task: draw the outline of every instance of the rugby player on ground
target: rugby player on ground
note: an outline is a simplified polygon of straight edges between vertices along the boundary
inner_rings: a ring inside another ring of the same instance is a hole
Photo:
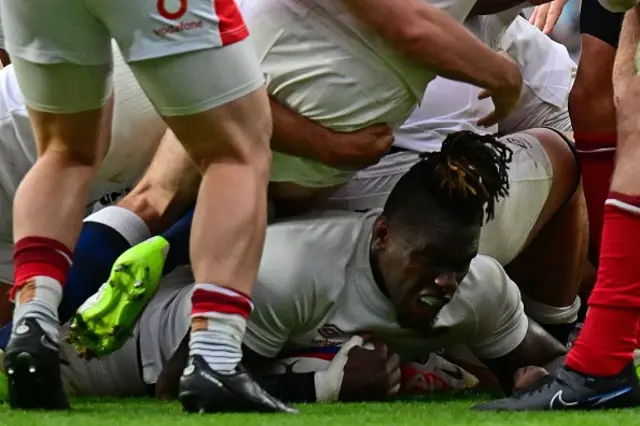
[[[525,366],[552,366],[566,349],[526,316],[518,288],[494,259],[476,254],[483,220],[492,218],[496,201],[508,193],[507,169],[511,154],[508,147],[490,136],[479,136],[467,131],[449,135],[440,153],[427,154],[397,184],[383,209],[367,213],[325,212],[270,225],[255,292],[256,307],[249,320],[242,363],[254,372],[284,351],[344,344],[355,334],[369,332],[378,340],[373,351],[355,348],[337,355],[326,371],[306,374],[255,376],[265,389],[286,401],[346,401],[388,398],[398,392],[400,359],[409,361],[454,344],[464,343],[493,370],[507,393],[513,389],[515,371]],[[77,359],[67,345],[63,352],[73,358],[64,369],[68,381],[78,392],[87,393],[92,383],[104,393],[139,395],[145,393],[145,385],[155,385],[158,396],[177,395],[178,381],[188,359],[189,328],[201,326],[190,322],[191,294],[198,291],[188,268],[180,268],[165,278],[162,287],[146,309],[131,340],[122,348],[101,360],[86,361]],[[198,356],[188,362],[203,363]]]
[[[496,220],[483,229],[480,252],[495,257],[504,265],[511,263],[512,272],[518,276],[528,297],[527,306],[531,315],[545,324],[563,342],[573,327],[579,305],[576,294],[580,280],[579,267],[584,257],[584,228],[580,220],[581,192],[577,191],[579,177],[570,146],[557,131],[538,129],[511,135],[503,139],[516,151],[510,174],[513,195],[497,205]],[[399,147],[409,150],[385,157],[380,164],[358,174],[344,187],[318,206],[355,210],[382,207],[393,185],[419,158],[413,151],[436,149],[446,132],[457,128],[470,128],[483,132],[473,121],[491,109],[490,102],[476,100],[479,89],[442,79],[434,82],[435,86],[427,90],[423,104],[403,127],[395,132]],[[509,30],[510,37],[504,46],[523,62],[527,52],[536,53],[536,59],[547,58],[551,65],[531,73],[530,88],[525,90],[527,102],[520,104],[526,110],[508,124],[508,128],[517,129],[525,123],[551,125],[558,130],[570,131],[566,106],[566,95],[570,87],[574,65],[563,47],[555,44],[520,18]],[[112,300],[106,310],[95,298],[82,309],[74,335],[79,337],[79,345],[89,348],[99,355],[112,351],[126,336],[111,335],[112,327],[116,325],[123,331],[134,325],[118,318],[126,300],[121,305]],[[148,254],[169,248],[163,269],[170,271],[175,265],[186,262],[184,236],[190,229],[190,215],[176,223],[161,239],[155,238],[125,254],[119,262],[137,268],[146,265]],[[110,282],[130,281],[130,271],[116,268]],[[293,126],[290,130],[276,135],[281,140],[303,132]],[[531,269],[532,259],[539,264],[553,262],[553,267],[537,269],[537,276]],[[551,91],[544,86],[549,82],[556,88],[554,97],[544,96]],[[560,256],[548,247],[559,248],[558,244],[567,244]],[[552,276],[541,277],[542,271],[553,272]],[[114,296],[108,291],[101,296],[110,299]],[[511,262],[522,252],[522,261]],[[324,142],[321,131],[314,133]],[[449,104],[451,112],[441,110]],[[288,165],[299,172],[303,169]],[[531,250],[524,250],[531,244]]]

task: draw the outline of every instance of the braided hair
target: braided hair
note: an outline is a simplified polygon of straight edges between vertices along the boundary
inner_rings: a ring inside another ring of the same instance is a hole
[[[469,131],[459,131],[448,135],[442,146],[441,151],[421,154],[423,166],[431,170],[433,178],[427,181],[434,191],[444,191],[449,198],[469,199],[487,207],[485,210],[487,222],[494,218],[495,212],[495,203],[509,194],[509,181],[508,172],[513,153],[511,149],[491,135],[482,135]]]
[[[464,223],[475,221],[484,210],[487,222],[495,217],[495,203],[508,195],[509,189],[508,172],[513,153],[511,149],[493,135],[483,135],[468,131],[458,131],[448,135],[444,141],[440,151],[421,154],[421,160],[410,169],[398,182],[388,199],[383,212],[388,217],[395,215],[405,216],[403,221],[411,220],[410,216],[415,218],[420,214],[424,220],[424,213],[436,209],[443,210],[447,217],[453,217]]]

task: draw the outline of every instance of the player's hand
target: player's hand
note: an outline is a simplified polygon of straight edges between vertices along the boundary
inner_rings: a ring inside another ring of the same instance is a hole
[[[514,382],[513,391],[514,393],[529,388],[533,385],[549,375],[548,371],[542,367],[532,366],[528,366],[518,369],[514,374]]]
[[[554,0],[548,3],[545,3],[535,7],[529,20],[529,22],[548,35],[553,31],[557,23],[568,0]]]
[[[401,364],[399,356],[387,348],[383,342],[374,342],[373,349],[367,349],[360,346],[352,348],[348,354],[348,359],[344,369],[344,376],[339,395],[339,401],[364,401],[383,400],[395,396],[401,388]]]
[[[483,90],[477,98],[482,99],[491,98],[494,104],[494,110],[489,114],[478,121],[479,125],[486,127],[496,124],[504,119],[515,109],[519,102],[522,88],[522,75],[518,66],[504,51],[502,56],[505,58],[505,66],[503,70],[505,77],[501,86],[490,90]]]
[[[359,170],[375,164],[388,152],[394,140],[392,130],[388,125],[382,124],[375,124],[360,130],[348,133],[334,132],[332,137],[328,144],[329,148],[326,158],[322,160],[327,164],[338,169],[345,170]]]

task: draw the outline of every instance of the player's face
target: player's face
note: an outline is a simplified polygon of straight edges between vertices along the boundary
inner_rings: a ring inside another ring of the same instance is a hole
[[[397,320],[402,327],[427,334],[431,333],[433,324],[440,310],[451,299],[458,288],[460,282],[468,272],[471,261],[477,254],[480,226],[460,227],[453,229],[441,229],[431,235],[421,236],[406,235],[391,232],[381,221],[374,232],[373,248],[376,253],[378,270],[397,313]],[[415,243],[420,239],[420,245]]]

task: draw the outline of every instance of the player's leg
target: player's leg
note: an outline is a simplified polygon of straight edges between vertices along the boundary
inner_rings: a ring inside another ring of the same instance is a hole
[[[634,352],[637,347],[637,336],[640,323],[640,281],[637,244],[640,237],[640,187],[637,181],[637,168],[640,163],[640,150],[636,142],[640,132],[637,118],[640,113],[640,78],[637,74],[629,79],[624,91],[620,93],[617,115],[618,155],[610,191],[604,207],[604,223],[597,282],[589,300],[589,309],[584,326],[567,357],[566,366],[558,370],[551,379],[528,391],[513,397],[483,405],[477,408],[487,410],[527,410],[576,408],[591,409],[630,407],[640,405],[640,384],[634,366]],[[637,21],[637,11],[627,14],[628,19]]]
[[[616,143],[616,133],[615,110],[613,99],[612,70],[623,17],[623,13],[612,13],[603,8],[597,0],[583,0],[580,15],[582,49],[576,79],[569,98],[569,109],[577,148],[583,174],[583,183],[589,218],[591,260],[597,261],[597,255],[600,244],[604,203],[608,193],[614,158]]]
[[[565,367],[561,368],[548,380],[522,394],[476,407],[483,410],[601,409],[640,406],[640,384],[633,365],[633,353],[637,346],[637,334],[640,317],[640,275],[637,245],[640,235],[640,190],[637,179],[637,168],[640,163],[640,147],[636,144],[640,129],[637,120],[640,109],[640,77],[633,77],[619,105],[618,146],[619,154],[604,212],[604,224],[597,282],[589,300],[589,309],[583,329],[568,355]]]
[[[266,411],[293,411],[254,386],[251,377],[237,369],[242,354],[241,345],[247,319],[252,309],[250,295],[256,276],[265,236],[270,159],[271,118],[268,98],[258,60],[238,8],[232,0],[218,1],[205,0],[184,2],[178,11],[168,11],[164,1],[146,0],[134,3],[122,1],[95,4],[96,13],[103,19],[121,48],[146,94],[178,138],[203,174],[195,212],[191,240],[191,264],[197,283],[193,298],[191,353],[194,369],[181,380],[181,399],[187,411],[253,410]],[[171,34],[173,43],[168,44],[163,28],[157,28],[159,18],[185,26],[187,30]],[[132,37],[131,28],[144,32],[144,42]],[[184,69],[191,70],[185,77]],[[208,380],[213,375],[218,381]]]
[[[640,162],[640,151],[636,143],[640,130],[636,120],[640,112],[640,76],[635,76],[631,80],[619,104],[618,123],[619,138],[617,163],[605,208],[605,225],[601,249],[597,283],[589,300],[589,310],[583,330],[568,358],[567,365],[583,373],[606,376],[614,375],[624,368],[632,358],[633,350],[637,348],[636,336],[637,324],[640,317],[640,278],[637,266],[637,243],[640,236],[640,201],[638,197],[640,187],[637,183],[637,169]]]
[[[3,23],[8,47],[30,115],[38,146],[38,160],[18,188],[14,202],[15,274],[14,286],[16,306],[14,316],[16,326],[6,352],[5,363],[10,379],[11,405],[17,408],[63,408],[68,405],[61,386],[57,346],[58,332],[57,310],[62,294],[62,289],[70,264],[71,252],[80,229],[90,182],[108,146],[111,115],[102,110],[109,96],[110,48],[108,34],[77,2],[53,1],[25,2],[10,0],[2,2]],[[60,23],[64,18],[64,28],[74,28],[67,32],[61,30]],[[42,346],[41,341],[53,342]]]
[[[135,275],[113,267],[117,259],[124,255],[123,260],[140,259],[140,266],[130,265],[132,270],[142,270],[149,265],[149,256],[166,247],[166,243],[135,247],[173,223],[195,201],[200,175],[194,164],[173,134],[167,131],[149,167],[139,182],[116,206],[107,207],[85,219],[78,244],[82,245],[83,251],[77,249],[74,255],[74,264],[69,275],[69,284],[82,283],[82,288],[77,285],[71,298],[66,295],[62,303],[66,320],[105,282],[129,280]],[[103,354],[95,345],[114,319],[107,314],[114,314],[112,310],[94,309],[81,316],[81,321],[86,327],[74,329],[72,334],[79,345],[99,355]],[[121,343],[125,340],[135,324],[134,318],[129,327],[119,336],[109,337]],[[154,264],[154,270],[162,272],[163,256],[155,254],[159,262]],[[104,345],[105,353],[116,348],[109,345]],[[158,281],[154,279],[148,286],[155,288]],[[150,274],[159,280],[160,273]],[[91,338],[81,335],[85,333],[92,334]],[[130,250],[135,250],[134,254],[125,255]],[[97,306],[92,303],[87,308]]]
[[[190,217],[184,217],[184,213],[195,201],[201,175],[198,169],[172,132],[168,131],[147,171],[135,187],[115,206],[107,208],[87,218],[80,239],[87,250],[81,254],[83,264],[79,265],[75,258],[70,277],[82,276],[85,282],[85,288],[79,289],[71,301],[64,300],[63,305],[74,311],[83,305],[74,321],[71,337],[80,351],[97,356],[103,356],[117,349],[129,336],[144,305],[137,305],[133,314],[122,317],[122,306],[117,298],[121,295],[101,290],[97,296],[87,300],[104,283],[118,283],[118,286],[131,287],[144,275],[146,293],[149,298],[156,290],[165,266],[172,269],[186,257],[188,263],[190,230],[193,211],[189,210]],[[150,232],[144,238],[142,233],[132,233],[140,227],[136,223],[143,224]],[[111,332],[115,326],[120,330],[116,335]],[[151,268],[149,275],[144,272],[146,268]],[[162,232],[157,238],[150,236]]]
[[[504,137],[513,147],[520,142],[529,144],[528,153],[536,152],[547,156],[550,175],[553,179],[542,208],[537,215],[529,216],[535,221],[529,224],[523,211],[520,221],[509,226],[509,209],[514,207],[513,202],[526,206],[526,198],[539,190],[543,196],[545,185],[537,185],[535,179],[528,180],[528,169],[538,163],[539,169],[544,170],[545,159],[534,155],[521,164],[523,152],[517,150],[513,163],[514,173],[520,172],[520,179],[515,178],[510,190],[510,196],[504,203],[506,221],[501,229],[493,229],[488,235],[494,237],[501,232],[509,232],[515,243],[523,235],[527,239],[521,247],[513,245],[511,251],[517,257],[507,263],[506,270],[522,290],[526,312],[560,341],[565,342],[575,325],[580,302],[577,296],[581,283],[583,264],[586,258],[588,231],[585,216],[584,196],[579,186],[580,178],[576,159],[572,149],[572,143],[560,133],[546,129],[534,129]]]

